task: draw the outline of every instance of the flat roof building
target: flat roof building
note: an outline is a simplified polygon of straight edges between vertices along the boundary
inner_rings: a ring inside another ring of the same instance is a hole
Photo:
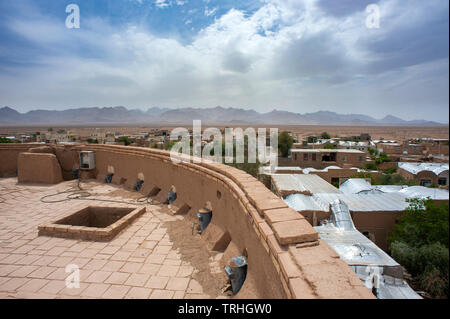
[[[430,163],[408,162],[398,162],[398,173],[408,180],[412,180],[416,181],[419,185],[424,186],[436,185],[448,187],[449,183],[449,167],[448,163]]]
[[[291,149],[291,156],[290,160],[291,166],[310,167],[318,169],[321,169],[332,165],[344,168],[355,167],[361,168],[365,162],[367,154],[359,150],[351,149]]]

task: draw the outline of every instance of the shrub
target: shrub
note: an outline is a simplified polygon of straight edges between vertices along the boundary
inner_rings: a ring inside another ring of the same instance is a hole
[[[441,271],[435,268],[431,267],[426,270],[419,278],[419,283],[421,288],[428,292],[433,296],[448,296],[448,290],[449,286],[448,275],[443,274]]]
[[[421,289],[426,291],[433,296],[437,297],[442,296],[448,296],[449,249],[438,243],[422,246],[417,248],[409,246],[409,245],[403,242],[394,242],[391,246],[391,254],[394,259],[406,268],[411,275],[416,278]]]
[[[365,164],[364,164],[363,168],[367,170],[377,170],[377,166],[373,163],[367,163]]]
[[[167,145],[167,150],[171,150],[173,146],[178,142],[174,140],[173,141],[169,141],[169,143]],[[155,145],[156,147],[156,144]]]
[[[393,174],[397,172],[397,167],[393,167],[389,168],[385,170],[384,171],[385,174]]]
[[[434,297],[448,296],[449,254],[449,216],[448,212],[449,206],[446,202],[438,206],[430,200],[424,200],[415,199],[408,200],[410,204],[405,213],[401,216],[388,237],[392,257],[406,268],[411,275],[418,281],[420,288],[426,291]]]
[[[282,157],[287,157],[291,148],[292,148],[293,143],[293,139],[289,134],[288,132],[284,131],[279,135],[278,140],[278,148],[280,152]]]
[[[324,139],[330,139],[331,137],[327,132],[323,132],[321,135],[321,138]]]
[[[0,143],[13,143],[10,139],[2,137],[0,137]]]
[[[417,185],[417,183],[413,180],[407,180],[402,176],[398,174],[381,174],[376,178],[372,184],[375,185],[406,185],[410,186]]]
[[[131,142],[127,136],[123,136],[119,137],[117,141],[119,142],[123,142],[125,146],[127,146],[131,144]]]
[[[376,159],[376,164],[380,164],[384,162],[390,162],[391,160],[387,154],[383,152],[381,153],[380,153],[378,157]]]
[[[449,243],[449,207],[448,203],[443,203],[438,206],[432,200],[427,200],[411,199],[413,200],[408,200],[410,204],[405,212],[398,220],[398,224],[394,225],[393,229],[388,237],[388,241],[392,243],[396,241],[402,241],[413,247],[417,247],[434,243],[439,243],[448,249]]]

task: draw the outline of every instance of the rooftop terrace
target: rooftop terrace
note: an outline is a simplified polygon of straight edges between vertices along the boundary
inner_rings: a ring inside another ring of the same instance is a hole
[[[44,196],[75,188],[75,181],[68,181],[52,186],[18,185],[16,178],[0,179],[0,298],[171,298],[229,298],[220,291],[220,283],[225,281],[216,261],[220,253],[208,251],[206,247],[197,246],[197,257],[195,261],[180,243],[180,238],[172,229],[176,223],[183,222],[184,216],[171,216],[165,206],[145,204],[146,212],[135,220],[130,226],[109,242],[100,242],[38,236],[38,225],[58,219],[71,211],[94,205],[105,207],[138,207],[134,205],[107,201],[111,200],[135,203],[138,194],[110,184],[101,184],[93,181],[81,184],[84,189],[89,189],[93,197],[103,201],[91,200],[73,200],[56,203],[43,203],[40,199]],[[66,288],[65,281],[67,274],[65,269],[68,264],[76,264],[80,270],[80,288]],[[67,194],[51,197],[52,201],[65,199]]]
[[[317,232],[302,215],[290,208],[256,179],[242,171],[219,163],[191,163],[187,157],[178,163],[171,160],[168,152],[146,148],[98,145],[80,146],[49,146],[42,148],[23,144],[0,146],[0,176],[19,176],[0,180],[0,297],[99,298],[296,298],[375,298],[343,260],[318,236]],[[234,256],[245,256],[248,261],[246,277],[241,290],[233,295],[223,293],[227,280],[224,267]],[[61,194],[42,200],[43,196],[77,188],[71,170],[79,164],[81,150],[95,155],[95,169],[80,172],[81,188],[90,192],[91,196]],[[86,231],[87,239],[49,237],[52,230],[76,232],[90,225],[109,228],[132,216],[137,217],[117,234],[104,229]],[[64,286],[66,276],[65,267],[71,264],[77,264],[81,271],[81,285],[79,289],[69,289]],[[78,221],[78,217],[87,215],[102,216],[100,207],[111,205],[120,216],[108,222]],[[193,222],[199,222],[197,214],[206,202],[212,210],[212,219],[201,235],[195,232]],[[177,198],[170,207],[159,204],[165,201],[172,186],[176,187]],[[93,243],[91,235],[112,236],[105,241]],[[139,191],[132,191],[136,181],[144,182]],[[46,181],[55,185],[30,184],[33,180]],[[130,209],[145,206],[145,212]],[[67,214],[79,212],[75,220]],[[107,175],[114,172],[109,185]],[[150,197],[155,205],[146,203]]]

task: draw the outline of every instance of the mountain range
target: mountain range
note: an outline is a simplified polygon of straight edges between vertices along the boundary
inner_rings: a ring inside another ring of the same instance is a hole
[[[0,109],[0,125],[72,124],[76,125],[99,124],[191,124],[193,120],[200,120],[204,123],[211,124],[261,124],[284,125],[400,125],[421,126],[448,125],[448,123],[441,123],[423,120],[407,121],[391,115],[378,119],[362,114],[340,114],[328,111],[321,111],[303,114],[285,111],[276,110],[266,113],[260,113],[256,111],[237,108],[226,108],[219,106],[212,108],[183,108],[173,109],[154,107],[146,110],[128,109],[122,106],[110,107],[104,107],[76,108],[59,111],[51,110],[35,110],[24,113],[20,113],[12,108],[5,106]]]

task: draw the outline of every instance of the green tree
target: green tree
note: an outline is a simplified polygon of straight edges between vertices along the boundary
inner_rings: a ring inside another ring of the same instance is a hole
[[[391,160],[388,155],[384,152],[381,152],[377,158],[376,159],[376,164],[379,164],[385,162],[390,162]]]
[[[321,135],[321,138],[324,139],[331,139],[331,137],[327,132],[323,132]]]
[[[278,140],[278,147],[282,157],[287,157],[291,148],[292,148],[293,143],[293,139],[289,134],[288,132],[284,131],[279,135]]]
[[[416,247],[427,244],[431,244],[437,242],[448,248],[449,246],[449,207],[448,203],[443,203],[440,205],[436,205],[432,200],[410,199],[409,201],[409,206],[403,215],[398,219],[399,223],[395,225],[388,238],[389,242],[402,241]]]
[[[392,257],[406,268],[420,287],[434,297],[448,296],[449,260],[449,206],[447,202],[437,206],[432,200],[425,200],[413,199],[409,200],[409,206],[400,218],[389,235],[388,240]]]
[[[171,150],[172,148],[178,141],[172,140],[167,144],[167,150]],[[155,145],[156,147],[156,144]]]
[[[0,137],[0,143],[14,143],[9,139],[4,137]]]
[[[398,174],[382,174],[375,178],[374,186],[375,185],[402,185],[413,186],[418,184],[413,180],[407,180],[402,176]]]
[[[131,142],[127,136],[123,136],[119,137],[117,141],[119,142],[123,142],[125,146],[127,146],[131,144]]]

